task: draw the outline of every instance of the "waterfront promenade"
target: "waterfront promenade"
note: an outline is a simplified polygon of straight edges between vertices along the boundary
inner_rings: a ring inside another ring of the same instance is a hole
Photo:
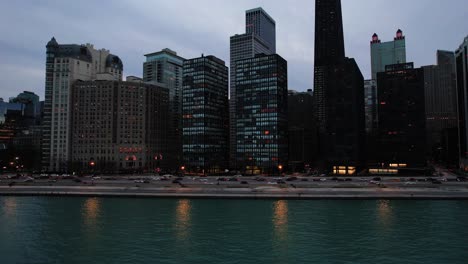
[[[404,181],[394,178],[385,178],[377,182],[369,178],[355,178],[351,181],[338,181],[328,178],[315,179],[311,178],[298,178],[293,181],[285,181],[278,178],[233,178],[219,178],[215,177],[203,178],[164,179],[152,177],[144,178],[136,178],[119,179],[95,179],[89,178],[78,181],[69,179],[65,180],[39,180],[26,182],[18,179],[14,180],[0,180],[0,195],[49,196],[89,196],[112,197],[148,197],[171,198],[204,198],[249,199],[468,199],[468,182],[451,181],[435,184],[423,178]]]

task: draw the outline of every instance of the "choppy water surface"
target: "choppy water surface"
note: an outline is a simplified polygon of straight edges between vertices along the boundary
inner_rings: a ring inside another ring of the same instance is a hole
[[[426,263],[468,263],[468,201],[283,201],[261,200],[199,200],[88,198],[0,197],[0,263],[232,263]]]

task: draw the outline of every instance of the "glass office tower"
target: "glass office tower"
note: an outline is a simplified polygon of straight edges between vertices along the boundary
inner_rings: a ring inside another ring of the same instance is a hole
[[[203,57],[188,60],[184,62],[183,95],[183,102],[182,106],[183,118],[183,154],[184,166],[187,171],[198,173],[216,173],[223,172],[228,168],[229,120],[228,95],[228,69],[225,65],[225,62],[213,56],[201,56]]]
[[[287,108],[288,97],[287,80],[287,62],[278,55],[266,55],[262,54],[251,58],[237,61],[235,70],[237,91],[236,96],[237,105],[236,109],[237,123],[236,121],[237,159],[239,166],[243,172],[249,174],[272,173],[281,172],[288,163]]]

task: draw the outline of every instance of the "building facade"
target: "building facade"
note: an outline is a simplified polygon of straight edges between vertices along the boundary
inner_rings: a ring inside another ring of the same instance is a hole
[[[229,143],[229,116],[228,93],[228,69],[225,65],[225,62],[213,56],[204,56],[184,61],[183,74],[183,102],[182,106],[183,120],[183,166],[187,171],[197,173],[218,173],[228,169]]]
[[[345,175],[355,174],[364,162],[365,130],[364,95],[364,79],[354,59],[346,58],[345,56],[341,4],[341,0],[316,0],[316,6],[314,87],[314,97],[316,110],[319,140],[320,144],[319,153],[321,160],[321,169],[334,174]]]
[[[53,38],[47,44],[45,95],[43,128],[43,155],[42,162],[44,171],[49,171],[64,172],[69,170],[71,159],[71,98],[71,88],[75,81],[80,80],[95,80],[99,79],[116,80],[122,80],[123,64],[119,57],[113,55],[106,49],[96,50],[91,44],[81,45],[72,44],[70,45],[61,45]]]
[[[378,110],[379,114],[378,133],[379,146],[373,157],[378,159],[374,162],[381,168],[384,163],[384,167],[392,169],[424,168],[426,165],[426,117],[425,102],[424,79],[424,71],[420,68],[415,69],[412,62],[404,64],[389,65],[386,72],[378,73]]]
[[[169,105],[169,93],[167,89],[154,85],[138,82],[104,81],[77,81],[73,88],[72,98],[73,102],[72,143],[72,166],[75,171],[82,172],[105,172],[109,173],[124,172],[156,172],[169,170],[165,157],[168,149],[167,132]]]
[[[446,151],[442,143],[445,130],[450,129],[457,128],[457,102],[456,95],[457,91],[456,86],[456,71],[455,56],[454,52],[448,51],[439,51],[437,53],[437,65],[423,67],[424,72],[426,108],[426,119],[427,135],[428,151],[433,154],[433,158],[438,159],[441,151]]]
[[[315,167],[317,156],[318,144],[316,120],[313,114],[314,110],[313,90],[309,90],[306,92],[296,92],[289,89],[288,98],[288,124],[289,164],[290,171],[299,172],[305,172]]]
[[[242,172],[247,174],[274,173],[281,172],[288,165],[288,134],[287,115],[288,97],[287,62],[277,54],[272,55],[258,55],[252,58],[237,61],[235,69],[236,79],[236,118],[237,162]]]
[[[276,51],[276,22],[261,8],[258,8],[246,11],[246,34],[235,35],[230,38],[230,96],[231,100],[229,102],[230,106],[230,168],[237,168],[236,149],[236,94],[236,76],[234,70],[238,60],[246,59],[255,57],[256,54],[274,54]]]
[[[365,108],[366,130],[366,134],[370,134],[376,130],[378,121],[377,104],[377,84],[376,80],[365,80],[364,83]]]
[[[468,123],[468,70],[468,37],[466,37],[460,47],[455,51],[456,61],[457,89],[457,97],[458,119],[459,134],[460,154],[460,166],[464,171],[468,171],[468,150],[467,146],[468,138],[468,129],[467,131]]]
[[[372,79],[375,80],[377,79],[377,73],[381,72],[385,72],[385,67],[388,65],[401,64],[406,63],[406,40],[403,32],[399,29],[396,34],[394,41],[383,42],[382,43],[377,34],[373,35],[371,43],[371,61]]]
[[[166,87],[169,91],[170,105],[170,127],[169,144],[170,148],[167,157],[174,168],[180,167],[182,160],[182,96],[183,74],[183,64],[185,59],[177,55],[177,53],[169,49],[164,49],[162,51],[145,55],[147,57],[143,67],[143,81],[149,83],[155,84]]]

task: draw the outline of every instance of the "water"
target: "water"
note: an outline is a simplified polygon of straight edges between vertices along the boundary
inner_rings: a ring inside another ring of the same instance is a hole
[[[0,197],[0,263],[186,263],[391,263],[468,263],[468,201],[283,201],[261,200],[197,200],[88,198]]]

